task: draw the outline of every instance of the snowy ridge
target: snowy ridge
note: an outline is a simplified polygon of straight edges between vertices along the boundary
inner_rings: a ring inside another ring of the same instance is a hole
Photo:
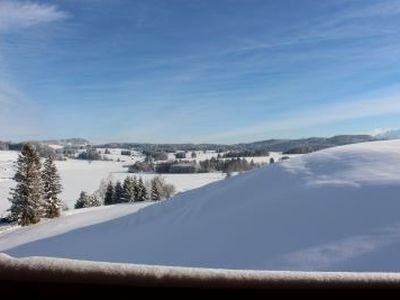
[[[178,195],[171,200],[162,202],[121,217],[84,227],[77,226],[65,233],[45,238],[43,232],[52,232],[49,224],[38,224],[27,233],[22,230],[17,230],[0,237],[0,250],[14,256],[46,256],[128,263],[214,268],[273,270],[396,272],[400,271],[398,256],[400,249],[400,141],[381,141],[334,148],[295,158],[221,181]],[[30,238],[39,232],[43,235],[39,240]]]

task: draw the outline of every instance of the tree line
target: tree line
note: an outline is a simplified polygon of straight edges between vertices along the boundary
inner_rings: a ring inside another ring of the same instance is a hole
[[[16,172],[13,179],[17,182],[16,187],[11,189],[9,201],[11,202],[10,214],[7,219],[11,222],[17,222],[18,225],[24,226],[37,223],[42,218],[52,218],[59,217],[62,206],[61,200],[58,195],[62,192],[61,180],[54,162],[54,157],[49,155],[42,166],[39,153],[34,144],[26,143],[22,148],[16,163]]]
[[[270,154],[270,152],[268,150],[264,149],[258,149],[254,150],[250,150],[234,151],[229,151],[223,154],[224,155],[218,154],[218,158],[227,158],[254,157],[269,156]]]
[[[55,164],[54,156],[48,156],[42,165],[40,155],[34,144],[28,142],[22,148],[16,163],[16,172],[13,178],[16,182],[15,188],[11,188],[9,200],[11,203],[10,212],[6,219],[9,222],[17,222],[18,225],[25,226],[37,223],[43,218],[54,218],[59,217],[63,208],[63,204],[59,196],[62,190],[61,178]],[[107,182],[103,180],[98,190],[91,195],[85,192],[81,192],[80,196],[74,207],[76,208],[91,207],[121,203],[138,202],[148,200],[158,201],[162,199],[170,198],[175,192],[175,186],[166,183],[164,178],[160,176],[155,177],[149,181],[144,182],[142,178],[127,176],[123,182],[117,181],[115,185],[111,181]]]
[[[86,192],[82,191],[79,198],[75,204],[75,209],[106,205],[110,205],[122,203],[142,202],[147,200],[158,201],[170,198],[175,192],[175,186],[166,183],[164,178],[157,176],[146,182],[140,177],[135,177],[127,176],[122,183],[118,181],[114,184],[112,180],[102,181],[98,190],[94,194],[90,195]]]
[[[175,173],[198,173],[221,172],[226,173],[247,171],[261,166],[262,165],[251,160],[250,162],[243,158],[220,159],[214,157],[212,158],[197,162],[189,161],[180,161],[176,160],[172,161],[156,163],[150,162],[137,162],[128,168],[128,173],[155,172],[160,174]]]

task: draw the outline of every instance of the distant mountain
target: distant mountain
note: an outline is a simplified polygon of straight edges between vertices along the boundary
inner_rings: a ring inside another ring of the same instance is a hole
[[[370,135],[339,135],[330,138],[320,137],[315,137],[300,139],[273,139],[248,143],[242,143],[230,145],[222,144],[158,144],[136,143],[110,143],[96,146],[96,147],[107,148],[133,148],[140,151],[147,152],[161,151],[170,152],[174,152],[180,150],[184,151],[203,150],[213,150],[223,152],[223,151],[266,150],[280,152],[286,152],[292,154],[308,153],[327,148],[344,145],[378,140],[380,139]]]
[[[390,130],[380,134],[376,135],[376,138],[381,139],[400,139],[400,129],[396,130]]]
[[[328,138],[322,137],[316,137],[300,139],[288,140],[270,140],[252,143],[248,144],[248,146],[257,149],[262,148],[266,148],[272,151],[276,151],[283,152],[289,154],[299,154],[308,153],[332,147],[340,146],[350,144],[373,141],[378,140],[378,139],[370,135],[340,135]]]
[[[229,145],[225,144],[198,144],[190,143],[178,144],[122,143],[110,143],[93,146],[99,148],[112,148],[135,149],[142,152],[174,152],[179,150],[184,151],[195,151],[212,150],[220,152],[231,151],[250,151],[265,150],[277,152],[283,152],[289,154],[300,154],[312,152],[327,148],[350,144],[394,138],[400,138],[400,130],[390,132],[390,134],[377,136],[365,135],[340,135],[327,138],[325,137],[314,137],[299,139],[273,139],[248,143],[241,143]],[[80,138],[72,138],[68,139],[57,139],[40,141],[36,142],[46,146],[51,146],[58,145],[64,147],[85,147],[92,144],[88,140]],[[6,150],[7,149],[17,150],[21,147],[23,143],[0,142],[0,149]]]

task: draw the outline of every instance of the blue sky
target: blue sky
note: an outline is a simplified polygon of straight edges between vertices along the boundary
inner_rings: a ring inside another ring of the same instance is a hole
[[[233,143],[275,138],[296,138],[310,136],[328,136],[345,133],[372,133],[400,127],[400,1],[338,0],[325,1],[303,0],[115,0],[80,0],[26,1],[0,0],[0,140],[14,140],[83,137],[95,142],[116,141],[143,142],[210,142]]]

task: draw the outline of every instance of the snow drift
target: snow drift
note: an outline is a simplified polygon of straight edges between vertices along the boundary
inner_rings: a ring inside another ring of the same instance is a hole
[[[155,204],[124,216],[92,225],[80,226],[60,234],[52,232],[54,225],[63,222],[63,218],[42,224],[9,232],[0,237],[0,250],[14,256],[48,256],[103,261],[177,266],[271,270],[334,271],[400,271],[400,141],[384,141],[338,147],[295,158],[221,181],[181,194],[170,200]],[[40,232],[40,238],[31,238]],[[106,210],[99,210],[99,215]]]

